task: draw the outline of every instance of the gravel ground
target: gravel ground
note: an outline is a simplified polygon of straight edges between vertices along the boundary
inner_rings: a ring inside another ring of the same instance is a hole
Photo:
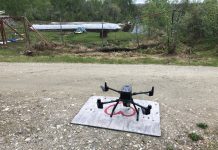
[[[172,66],[150,65],[108,65],[86,64],[41,64],[37,63],[29,64],[0,63],[0,149],[13,149],[22,150],[31,149],[35,150],[42,149],[48,150],[63,149],[151,149],[157,150],[162,149],[218,149],[218,68],[208,67],[190,67]],[[155,97],[138,96],[137,98],[156,101],[160,103],[161,111],[161,123],[162,137],[153,137],[130,133],[73,125],[70,122],[90,96],[99,95],[117,96],[114,92],[102,93],[99,87],[105,80],[114,88],[119,88],[124,84],[131,83],[134,91],[146,90],[151,88],[151,86],[155,86]],[[188,136],[192,131],[203,136],[204,139],[194,143]],[[200,122],[207,123],[209,128],[205,130],[199,128],[195,125]]]

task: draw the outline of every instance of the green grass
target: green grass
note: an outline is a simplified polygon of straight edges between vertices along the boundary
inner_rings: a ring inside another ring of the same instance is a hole
[[[64,33],[63,39],[65,40],[63,41],[69,44],[80,44],[88,46],[102,46],[102,38],[100,38],[100,33],[90,32],[82,34],[76,34],[72,33],[68,32],[70,33]],[[108,33],[108,35],[109,36],[103,39],[103,43],[104,45],[108,45],[113,44],[119,46],[128,46],[129,42],[136,40],[136,35],[126,32],[112,32]],[[56,42],[60,42],[61,44],[61,34],[57,32],[43,32],[42,34],[50,41]]]
[[[61,36],[60,32],[42,32],[40,33],[50,41],[57,42],[61,42]],[[30,34],[33,35],[33,34],[34,33]]]
[[[102,42],[102,38],[100,38],[99,33],[89,32],[90,33],[78,34],[71,34],[65,35],[65,40],[69,42],[84,43],[91,42],[95,43],[96,42]],[[108,37],[104,38],[104,40],[111,41],[111,42],[120,41],[128,41],[135,38],[135,35],[130,33],[124,32],[112,32],[108,34]]]
[[[189,65],[200,66],[198,65],[205,66],[218,66],[218,59],[214,58],[213,58],[206,60],[199,60],[193,59],[189,61],[187,60],[183,60],[172,57],[168,57],[154,58],[150,56],[145,56],[141,58],[121,57],[107,57],[109,56],[101,57],[97,57],[91,56],[93,57],[83,56],[79,56],[71,54],[48,55],[45,53],[46,54],[31,57],[27,56],[21,55],[22,50],[6,49],[0,49],[0,62],[48,62],[57,63],[61,62],[66,63],[89,63],[110,64],[160,64],[181,65]]]
[[[0,54],[0,62],[47,62],[56,63],[60,62],[69,63],[90,63],[109,64],[167,64],[167,61],[163,60],[157,60],[150,58],[142,58],[134,60],[125,59],[119,58],[101,58],[89,57],[85,57],[70,55],[63,55],[45,56],[36,56],[32,57],[20,55],[21,56],[16,56],[2,57]]]
[[[65,63],[89,63],[108,64],[179,64],[176,59],[172,58],[160,59],[156,59],[151,57],[137,58],[132,59],[127,57],[126,58],[120,57],[119,58],[113,57],[86,57],[67,54],[59,55],[47,55],[45,54],[37,56],[29,57],[31,56],[25,56],[20,54],[20,51],[5,49],[0,49],[0,62],[39,62],[58,63],[62,62]]]
[[[43,51],[40,55],[32,57],[28,57],[20,54],[25,48],[25,44],[21,42],[22,43],[17,43],[8,43],[8,47],[4,48],[0,48],[0,62],[55,62],[78,63],[92,63],[115,64],[163,64],[178,65],[211,66],[218,66],[218,52],[217,47],[213,45],[213,49],[209,50],[204,50],[210,46],[208,45],[199,45],[199,50],[195,50],[193,55],[194,57],[189,60],[187,58],[173,57],[153,55],[148,56],[144,55],[138,58],[124,57],[109,57],[109,55],[99,57],[91,56],[93,57],[81,56],[77,56],[73,54],[67,54],[61,55],[51,53],[48,51]],[[69,44],[70,42],[73,46],[75,44],[79,44],[83,45],[87,47],[96,48],[102,46],[102,40],[99,36],[99,33],[89,33],[81,34],[65,33],[64,37],[64,41]],[[107,38],[104,38],[104,45],[119,47],[128,47],[131,45],[136,44],[136,35],[130,33],[122,32],[110,32]],[[59,32],[41,32],[50,41],[57,42],[61,43],[61,37]],[[32,32],[31,35],[32,43],[37,41]],[[138,50],[139,55],[141,53],[146,54],[148,50]],[[142,37],[139,38],[142,39]]]
[[[207,129],[208,127],[209,126],[205,123],[199,123],[195,124],[198,125],[196,126],[202,129]]]
[[[85,33],[83,34],[70,34],[65,36],[65,40],[68,42],[73,43],[94,43],[98,42],[97,43],[101,42],[101,38],[100,38],[98,33]]]
[[[197,135],[199,134],[192,132],[194,133],[190,133],[188,136],[192,141],[196,141],[203,140],[203,137],[201,135]]]
[[[1,50],[0,48],[0,57],[2,57],[13,56],[18,55],[18,51],[16,50],[9,50],[5,49]]]
[[[166,150],[174,150],[173,146],[174,145],[168,144],[166,148]]]

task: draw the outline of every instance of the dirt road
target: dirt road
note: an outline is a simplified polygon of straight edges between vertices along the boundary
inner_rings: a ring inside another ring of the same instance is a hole
[[[218,149],[218,68],[206,67],[190,67],[172,66],[150,65],[108,65],[86,64],[28,64],[0,63],[0,149],[15,149],[19,150],[34,149],[53,149],[146,149]],[[112,92],[106,93],[102,93],[99,87],[105,80],[113,87],[120,87],[124,84],[131,83],[134,91],[149,90],[151,86],[155,86],[155,97],[138,96],[137,98],[156,101],[160,103],[161,111],[161,123],[162,137],[152,137],[135,134],[81,126],[71,125],[70,122],[90,96],[95,95],[103,95],[118,96]],[[188,136],[192,131],[203,136],[204,140],[196,142],[191,141]],[[195,125],[200,122],[207,123],[209,128],[205,130],[199,128]]]

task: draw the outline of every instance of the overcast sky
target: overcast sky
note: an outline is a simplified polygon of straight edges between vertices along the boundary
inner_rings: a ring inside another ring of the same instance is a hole
[[[135,1],[136,4],[145,3],[145,0],[132,0]]]

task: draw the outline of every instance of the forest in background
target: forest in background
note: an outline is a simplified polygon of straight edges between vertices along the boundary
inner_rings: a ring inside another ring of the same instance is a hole
[[[134,16],[136,11],[136,6],[132,4],[132,0],[20,0],[16,1],[12,0],[1,0],[0,10],[5,10],[8,14],[18,16],[25,16],[29,18],[29,20],[52,21],[56,21],[60,19],[60,17],[65,21],[102,21],[103,19],[106,21],[120,22],[122,20],[127,20]]]
[[[156,38],[161,37],[161,40],[165,43],[168,53],[175,53],[179,44],[184,44],[190,47],[193,47],[200,43],[204,43],[205,47],[201,49],[213,49],[218,53],[217,43],[218,43],[218,0],[206,0],[202,3],[193,3],[188,0],[184,0],[180,3],[171,3],[167,0],[149,0],[147,4],[142,6],[137,6],[133,4],[132,0],[33,0],[0,0],[0,10],[5,10],[8,15],[15,16],[25,16],[32,21],[59,21],[60,19],[63,21],[103,21],[120,23],[124,23],[130,21],[134,24],[138,23],[143,24],[147,31],[146,35],[150,38]]]

